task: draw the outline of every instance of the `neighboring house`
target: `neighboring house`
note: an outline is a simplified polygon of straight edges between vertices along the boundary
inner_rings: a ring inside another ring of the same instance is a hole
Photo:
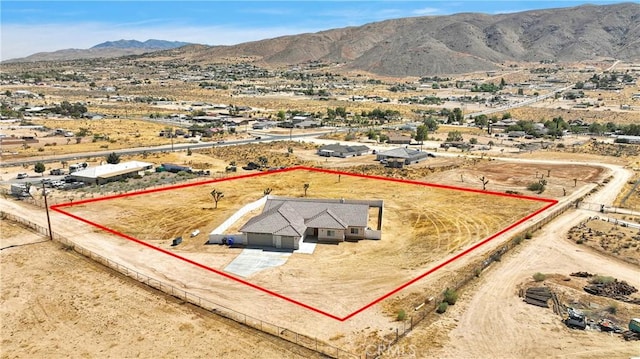
[[[344,158],[356,156],[360,156],[369,152],[369,147],[362,145],[354,146],[342,145],[337,143],[335,144],[331,144],[320,147],[317,152],[318,155],[326,157],[339,157]]]
[[[326,243],[338,243],[347,240],[372,239],[379,239],[379,233],[381,225],[383,200],[371,201],[350,200],[338,199],[316,199],[276,197],[268,196],[262,213],[250,219],[240,230],[245,236],[245,245],[250,246],[272,247],[286,249],[299,249],[300,242],[307,238]],[[368,230],[369,213],[369,207],[379,207],[378,224],[378,231]]]
[[[410,144],[412,140],[411,136],[404,135],[390,134],[387,143],[392,144]]]
[[[153,169],[153,164],[139,161],[130,161],[117,164],[107,164],[73,172],[70,176],[78,181],[79,181],[89,184],[96,184],[98,185],[131,177],[144,173],[144,171]]]
[[[379,152],[375,158],[382,163],[391,164],[392,167],[402,167],[405,165],[416,163],[426,160],[429,156],[428,152],[425,152],[408,148],[396,148],[390,150]]]
[[[306,128],[311,128],[320,127],[321,125],[321,121],[315,120],[306,120],[296,123],[294,123],[294,127],[297,128],[305,129]]]
[[[275,122],[271,121],[262,121],[260,122],[256,122],[252,124],[252,129],[257,130],[262,130],[270,128],[275,126],[276,124]]]
[[[615,141],[613,142],[619,143],[636,144],[640,144],[640,136],[624,135],[617,135]]]

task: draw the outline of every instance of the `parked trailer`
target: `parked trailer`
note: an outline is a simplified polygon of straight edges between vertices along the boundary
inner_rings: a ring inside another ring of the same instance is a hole
[[[10,192],[13,196],[20,197],[24,197],[29,196],[26,185],[22,183],[17,183],[19,184],[11,184],[11,187]]]

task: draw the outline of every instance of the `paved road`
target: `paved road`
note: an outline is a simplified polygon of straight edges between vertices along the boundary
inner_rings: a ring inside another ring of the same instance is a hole
[[[190,149],[207,148],[214,146],[226,146],[246,144],[251,143],[266,142],[284,140],[299,140],[304,138],[317,136],[336,131],[332,129],[310,133],[300,134],[293,133],[290,135],[277,135],[266,133],[260,133],[254,130],[254,133],[259,133],[260,139],[255,138],[231,141],[206,142],[190,143],[182,143],[176,144],[113,150],[98,151],[82,153],[78,153],[50,156],[40,156],[34,159],[14,159],[4,160],[0,163],[0,167],[8,167],[25,164],[29,165],[41,162],[45,163],[63,161],[74,161],[88,158],[105,157],[114,152],[120,155],[132,155],[146,152],[148,153],[174,151],[178,151]]]

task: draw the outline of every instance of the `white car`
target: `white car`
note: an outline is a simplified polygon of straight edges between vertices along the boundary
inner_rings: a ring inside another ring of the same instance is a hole
[[[20,173],[17,175],[17,179],[21,179],[28,178],[28,177],[27,173]]]

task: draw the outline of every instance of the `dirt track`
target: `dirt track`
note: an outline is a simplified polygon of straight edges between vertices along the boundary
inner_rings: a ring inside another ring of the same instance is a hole
[[[524,358],[555,357],[627,357],[639,354],[637,343],[626,342],[620,338],[596,332],[568,330],[560,321],[559,317],[541,309],[524,303],[517,295],[517,286],[537,272],[548,273],[570,273],[576,271],[587,271],[609,275],[639,287],[638,267],[580,247],[565,239],[568,229],[593,213],[579,210],[569,212],[549,224],[530,241],[482,274],[480,279],[469,288],[454,307],[430,327],[420,327],[399,345],[413,345],[423,347],[421,343],[429,336],[437,341],[438,345],[422,352],[424,357]],[[616,178],[601,191],[591,197],[590,201],[598,203],[610,203],[630,173],[620,168],[610,167],[616,170]],[[444,328],[451,330],[448,336],[433,330]]]

